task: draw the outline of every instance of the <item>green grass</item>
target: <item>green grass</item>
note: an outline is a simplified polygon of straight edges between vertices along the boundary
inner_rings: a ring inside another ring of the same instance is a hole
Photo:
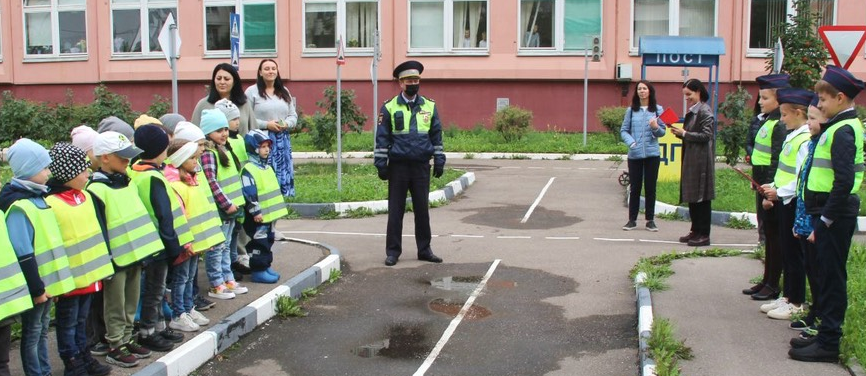
[[[292,317],[303,317],[307,315],[300,305],[299,300],[287,295],[281,295],[277,297],[275,309],[277,316],[283,319],[286,319]]]
[[[337,191],[336,163],[305,163],[295,165],[295,181],[296,197],[289,199],[289,203],[354,202],[387,199],[387,181],[383,181],[378,178],[376,168],[371,164],[344,163],[342,167],[342,192]],[[463,175],[465,171],[446,168],[444,175],[440,178],[431,178],[430,191],[441,189],[447,184]],[[359,212],[353,215],[362,216],[368,214]]]
[[[848,280],[848,305],[843,328],[844,335],[841,344],[842,359],[847,360],[855,356],[861,363],[866,362],[866,244],[860,243],[854,243],[851,248],[847,264]]]
[[[452,151],[468,153],[494,152],[505,153],[554,153],[577,154],[597,153],[612,154],[625,154],[627,150],[626,146],[617,138],[607,133],[588,133],[587,138],[587,146],[583,146],[583,133],[547,132],[531,131],[522,140],[514,142],[506,142],[497,132],[484,129],[462,130],[446,129],[443,133],[443,143],[446,151]],[[342,139],[343,151],[369,151],[373,149],[374,141],[372,133],[368,132],[361,133],[346,133]],[[292,135],[293,151],[302,152],[319,151],[313,146],[308,132]]]
[[[641,257],[629,273],[629,277],[633,280],[638,273],[643,272],[648,276],[642,285],[653,291],[661,291],[669,288],[666,282],[667,278],[674,274],[673,270],[671,266],[673,261],[678,259],[702,257],[723,257],[738,256],[742,252],[735,250],[712,248],[714,249],[697,250],[682,253],[672,252],[649,257]]]
[[[676,338],[673,325],[668,318],[654,318],[650,336],[647,342],[650,355],[656,363],[655,373],[659,376],[675,376],[680,375],[679,360],[688,360],[694,357],[691,349],[685,345],[684,341]]]

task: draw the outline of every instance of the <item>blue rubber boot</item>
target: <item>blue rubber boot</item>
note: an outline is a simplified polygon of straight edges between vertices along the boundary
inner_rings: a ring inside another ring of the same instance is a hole
[[[256,271],[251,274],[251,281],[257,283],[261,283],[272,284],[277,282],[279,278],[276,276],[270,274],[265,271]]]
[[[277,277],[278,279],[280,278],[280,274],[273,270],[272,268],[268,267],[266,270],[267,273]]]

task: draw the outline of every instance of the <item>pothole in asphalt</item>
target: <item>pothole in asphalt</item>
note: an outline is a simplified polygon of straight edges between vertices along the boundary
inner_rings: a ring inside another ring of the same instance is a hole
[[[360,346],[352,349],[352,353],[358,356],[366,358],[371,358],[377,356],[399,359],[419,359],[425,357],[432,347],[427,340],[427,330],[420,325],[414,324],[396,324],[388,328],[388,336],[383,340]]]
[[[461,311],[464,303],[450,301],[450,300],[439,298],[430,302],[429,306],[431,310],[445,314],[454,317]],[[471,321],[483,319],[492,315],[492,312],[486,308],[476,305],[471,305],[464,317],[464,320]]]
[[[462,221],[466,223],[509,229],[545,229],[565,227],[582,222],[582,218],[566,215],[564,211],[558,210],[549,210],[542,206],[536,207],[527,223],[519,223],[528,210],[528,206],[503,204],[503,206],[499,206],[469,209],[464,211],[472,211],[476,214],[467,215]]]

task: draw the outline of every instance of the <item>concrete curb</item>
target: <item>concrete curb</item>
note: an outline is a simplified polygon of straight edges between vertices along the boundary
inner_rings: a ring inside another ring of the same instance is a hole
[[[275,307],[278,296],[300,297],[303,290],[320,285],[329,279],[332,270],[340,270],[340,255],[338,250],[328,245],[303,239],[285,238],[285,240],[318,247],[329,254],[325,258],[224,319],[217,324],[193,338],[136,373],[135,376],[181,376],[189,374],[218,354],[226,350],[243,336],[251,332],[257,327],[273,317],[276,313]]]
[[[636,292],[636,301],[638,316],[638,324],[637,328],[639,340],[639,345],[640,375],[647,376],[655,375],[655,362],[650,358],[647,340],[650,338],[653,316],[651,295],[649,289],[642,285],[646,278],[645,272],[640,272],[635,277],[634,281]]]
[[[336,212],[342,215],[348,211],[360,208],[367,208],[375,212],[387,211],[388,207],[388,200],[378,200],[376,201],[352,202],[304,204],[296,203],[287,205],[297,212],[301,217],[308,218],[318,217],[322,212]],[[457,179],[449,183],[442,189],[430,192],[428,196],[429,201],[449,201],[460,194],[476,181],[474,172],[467,172]],[[411,203],[411,197],[406,201]]]
[[[618,157],[625,161],[627,156],[623,154],[576,154],[554,153],[522,153],[518,152],[506,153],[483,153],[461,152],[446,152],[446,159],[519,159],[542,160],[607,160],[613,158]],[[322,152],[292,152],[293,159],[332,159],[335,155]],[[372,152],[344,152],[341,157],[351,159],[372,159],[373,155]],[[468,156],[472,157],[466,158]]]

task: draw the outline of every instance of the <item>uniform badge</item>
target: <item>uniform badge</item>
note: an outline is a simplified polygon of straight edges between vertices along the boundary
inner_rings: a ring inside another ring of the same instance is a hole
[[[819,145],[824,145],[826,143],[827,139],[827,134],[825,133],[820,137],[819,141]]]
[[[766,138],[768,134],[768,132],[767,128],[764,128],[762,127],[759,132],[759,138]]]
[[[784,153],[786,156],[790,154],[792,150],[792,146],[791,144],[787,144],[785,148]]]
[[[420,111],[418,114],[422,116],[423,122],[428,123],[430,122],[431,113],[427,111]]]
[[[380,112],[378,116],[377,124],[381,124],[383,119],[383,114]]]

